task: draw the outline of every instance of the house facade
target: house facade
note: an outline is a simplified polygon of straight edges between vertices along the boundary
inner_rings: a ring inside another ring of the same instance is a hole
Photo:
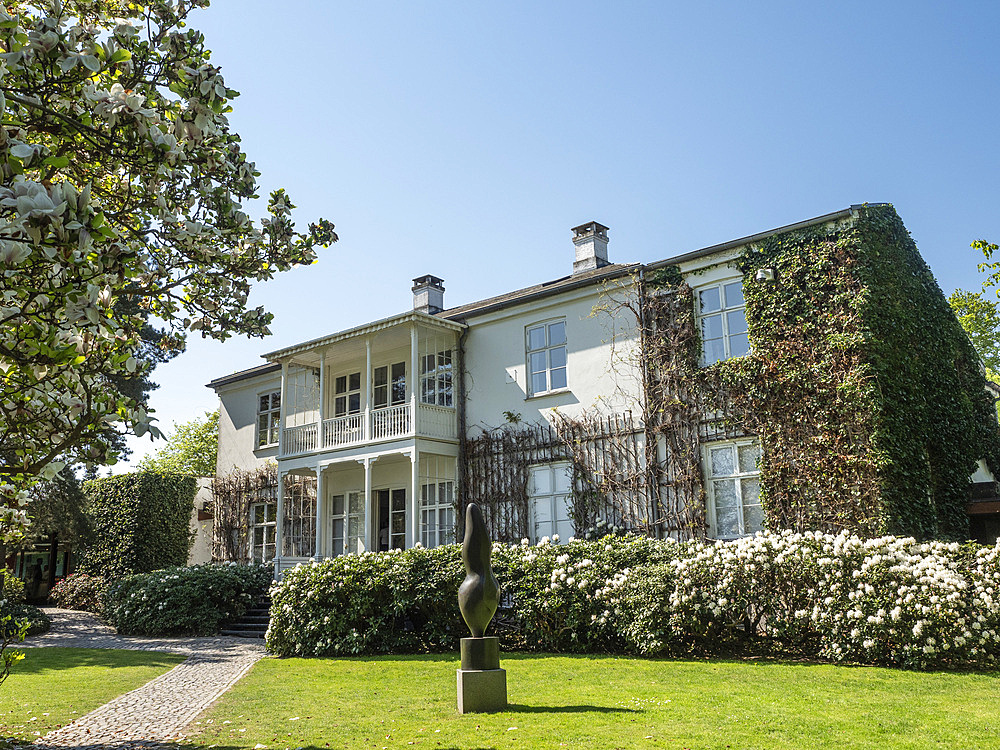
[[[443,280],[430,274],[413,280],[413,309],[358,327],[264,354],[265,364],[208,383],[220,396],[219,476],[277,463],[277,488],[248,505],[246,555],[275,562],[276,571],[316,558],[454,542],[463,507],[472,500],[483,506],[496,539],[568,537],[602,525],[658,536],[732,538],[775,524],[893,530],[900,525],[883,488],[885,461],[867,458],[886,449],[877,442],[892,410],[873,397],[855,412],[829,404],[820,408],[822,387],[803,393],[804,412],[815,413],[815,431],[788,439],[794,429],[761,423],[781,404],[751,408],[748,399],[761,397],[748,383],[782,374],[767,370],[792,342],[784,330],[767,333],[768,306],[783,298],[793,308],[814,284],[807,246],[801,275],[787,245],[815,243],[833,275],[841,245],[852,247],[847,266],[857,269],[842,283],[877,293],[865,237],[873,218],[895,215],[891,208],[860,206],[650,264],[611,263],[607,228],[595,221],[574,228],[565,277],[473,303],[446,308]],[[824,491],[831,497],[856,478],[858,511],[830,510],[831,519],[785,507],[780,493],[762,493],[769,475],[807,482],[809,472],[795,476],[815,444],[856,430],[840,423],[830,430],[824,408],[856,421],[864,433],[837,444],[851,468],[837,483],[805,492],[811,508]],[[863,334],[832,349],[853,354],[829,360],[842,384],[879,378]],[[817,320],[858,301],[831,286],[829,305],[820,296]],[[793,338],[820,325],[808,317],[791,321]],[[959,386],[983,391],[978,370]],[[986,449],[975,466],[989,482]],[[831,333],[809,350],[831,348],[826,343]],[[925,304],[939,308],[932,289]],[[969,420],[983,413],[976,401]],[[870,324],[857,312],[859,330]]]

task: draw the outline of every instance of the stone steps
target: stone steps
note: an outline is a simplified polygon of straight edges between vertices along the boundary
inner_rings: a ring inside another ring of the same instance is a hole
[[[270,620],[270,604],[269,599],[258,603],[237,620],[226,624],[220,631],[221,635],[244,638],[264,639]]]

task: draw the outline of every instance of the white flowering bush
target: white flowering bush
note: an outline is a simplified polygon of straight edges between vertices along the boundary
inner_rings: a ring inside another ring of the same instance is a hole
[[[265,594],[272,579],[272,568],[268,565],[242,565],[230,563],[220,565],[212,564],[167,568],[149,573],[130,575],[109,585],[104,601],[102,615],[120,634],[149,635],[209,635],[217,633],[222,625],[241,616]]]
[[[572,652],[620,652],[653,655],[688,654],[789,654],[829,660],[922,668],[995,664],[1000,642],[1000,547],[918,542],[911,538],[862,539],[848,534],[766,532],[727,543],[677,542],[625,537],[557,544],[551,540],[515,546],[493,545],[493,568],[501,587],[501,606],[489,629],[506,649]],[[453,650],[467,631],[457,608],[457,589],[464,575],[457,544],[436,549],[349,556],[298,567],[272,588],[273,608],[267,646],[275,653],[308,655],[409,652]]]

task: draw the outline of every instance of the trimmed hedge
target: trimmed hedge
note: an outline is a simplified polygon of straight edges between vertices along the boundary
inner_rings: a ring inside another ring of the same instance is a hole
[[[139,472],[86,481],[83,487],[91,502],[90,514],[93,524],[93,543],[88,546],[80,567],[81,572],[113,578],[135,573],[142,573],[185,564],[193,537],[189,525],[198,483],[194,477],[154,472]]]
[[[918,542],[911,538],[862,539],[844,532],[840,534],[767,532],[728,543],[674,542],[631,537],[514,547],[494,545],[493,565],[505,599],[490,629],[505,649],[581,652],[613,652],[649,655],[794,655],[814,659],[925,668],[996,665],[1000,648],[1000,547]],[[457,588],[464,575],[458,545],[434,549],[348,556],[294,568],[272,590],[272,617],[267,647],[279,655],[369,654],[453,650],[468,632],[457,609]]]
[[[231,563],[223,565],[203,564],[185,568],[177,567],[128,576],[109,585],[104,603],[103,616],[120,634],[139,635],[209,635],[218,633],[222,624],[240,617],[265,594],[272,580],[272,567],[268,565],[239,565]]]
[[[102,614],[104,599],[108,586],[107,580],[103,577],[93,576],[83,573],[75,573],[58,582],[50,593],[50,597],[57,607],[68,609],[88,611],[98,614]]]

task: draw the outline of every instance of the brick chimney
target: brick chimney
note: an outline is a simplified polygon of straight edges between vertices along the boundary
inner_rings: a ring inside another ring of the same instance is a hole
[[[433,315],[444,309],[443,298],[444,292],[443,279],[429,274],[413,279],[413,310]]]
[[[608,241],[608,227],[594,221],[573,228],[573,241],[576,251],[572,274],[576,274],[596,269],[609,264],[607,251]]]

